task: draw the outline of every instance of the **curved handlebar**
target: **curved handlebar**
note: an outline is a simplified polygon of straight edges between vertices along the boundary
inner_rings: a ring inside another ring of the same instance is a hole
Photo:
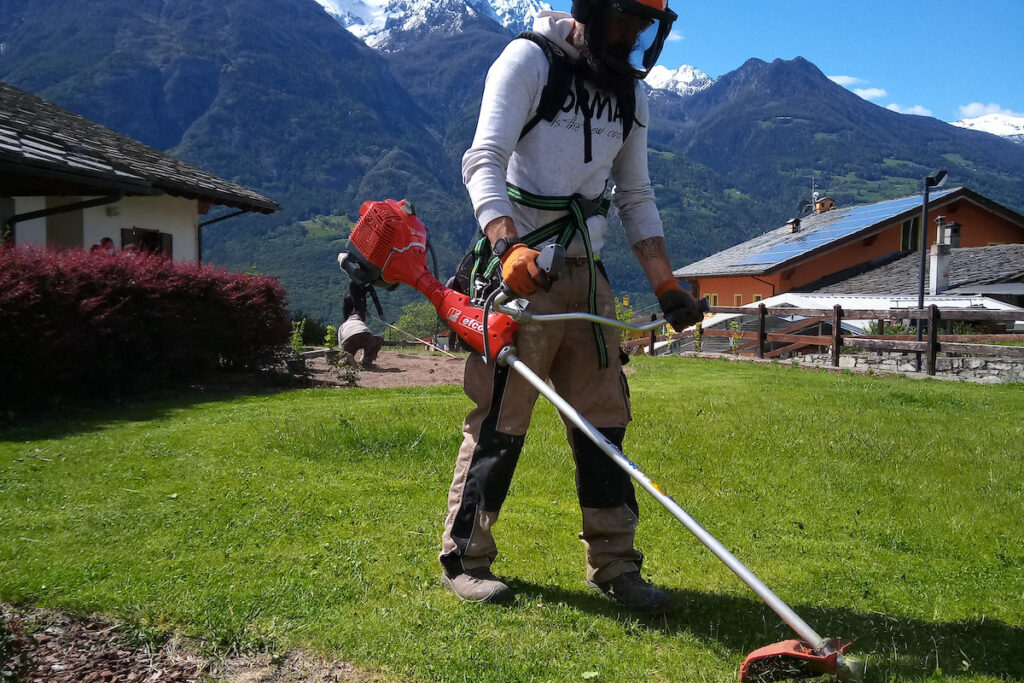
[[[511,317],[518,322],[534,321],[541,322],[568,321],[585,321],[638,333],[648,332],[667,324],[666,318],[662,317],[643,324],[634,325],[614,319],[583,312],[551,314],[533,314],[524,309],[508,307],[503,305],[513,298],[513,292],[502,282],[502,286],[491,304],[495,310]],[[557,279],[564,263],[564,248],[557,244],[549,244],[542,249],[537,259],[537,266],[549,275],[552,281]],[[706,297],[697,302],[701,312],[709,312],[709,303]]]
[[[503,305],[512,298],[503,286],[503,288],[493,302],[494,309],[511,317],[518,322],[586,321],[633,332],[644,333],[668,324],[664,317],[658,318],[647,323],[635,325],[623,322],[617,319],[581,312],[546,314],[534,314],[529,311]],[[708,308],[707,298],[702,298],[699,302],[701,312],[707,312]]]

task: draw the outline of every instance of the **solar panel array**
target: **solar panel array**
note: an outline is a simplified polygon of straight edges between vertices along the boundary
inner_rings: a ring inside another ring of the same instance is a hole
[[[770,248],[732,264],[736,266],[757,265],[776,265],[785,262],[902,213],[922,204],[923,198],[915,196],[852,208],[832,223],[817,229],[811,229],[782,244]],[[933,193],[931,198],[938,198],[953,190],[946,190]]]

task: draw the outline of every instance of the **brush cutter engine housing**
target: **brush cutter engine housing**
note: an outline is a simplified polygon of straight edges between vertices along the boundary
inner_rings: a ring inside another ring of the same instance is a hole
[[[348,251],[339,256],[339,265],[359,284],[381,286],[391,291],[400,284],[407,284],[426,296],[437,312],[458,336],[479,354],[489,350],[489,361],[494,361],[502,348],[513,345],[518,323],[502,313],[491,313],[487,319],[487,345],[484,336],[484,314],[481,308],[473,305],[468,296],[443,286],[428,270],[426,264],[427,232],[408,200],[365,201],[360,210],[360,217],[350,234]]]

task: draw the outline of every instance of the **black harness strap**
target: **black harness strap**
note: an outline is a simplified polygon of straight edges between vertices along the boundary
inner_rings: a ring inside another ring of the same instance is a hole
[[[541,48],[549,64],[548,80],[542,90],[537,111],[524,127],[519,137],[520,141],[526,135],[542,120],[553,121],[562,108],[569,93],[575,68],[573,62],[560,47],[541,34],[529,30],[518,35],[516,39],[524,39],[532,41]]]
[[[589,163],[593,160],[592,151],[592,130],[593,102],[588,101],[588,95],[585,87],[582,73],[578,70],[575,75],[575,84],[576,100],[577,106],[583,112],[584,163]]]

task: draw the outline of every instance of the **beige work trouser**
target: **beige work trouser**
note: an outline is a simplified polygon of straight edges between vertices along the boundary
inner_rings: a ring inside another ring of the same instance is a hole
[[[489,567],[498,553],[491,531],[505,498],[539,392],[513,370],[484,363],[476,353],[467,361],[463,388],[476,405],[463,424],[464,439],[458,455],[449,497],[440,560],[449,577],[479,567]],[[618,330],[606,327],[601,328],[608,361],[606,369],[600,369],[593,325],[587,321],[524,323],[516,334],[517,355],[591,423],[619,445],[631,416],[627,382],[621,368]],[[634,489],[630,478],[563,417],[576,463],[576,478],[582,513],[582,531],[579,536],[587,550],[587,579],[599,584],[641,567],[642,555],[632,547],[638,518]],[[529,298],[529,311],[538,314],[588,311],[589,273],[587,265],[569,262],[550,292],[539,292]],[[601,316],[614,317],[616,301],[604,276],[597,274],[597,311]]]

